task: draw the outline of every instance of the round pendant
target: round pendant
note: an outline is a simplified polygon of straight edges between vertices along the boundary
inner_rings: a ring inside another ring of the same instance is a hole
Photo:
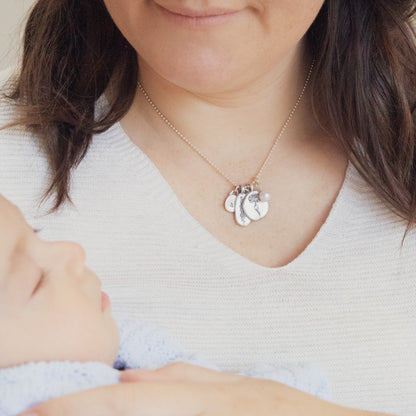
[[[237,195],[233,193],[231,193],[227,198],[225,202],[225,208],[228,212],[233,213],[235,212],[235,208],[236,204]]]
[[[252,191],[247,194],[244,198],[242,206],[245,213],[247,217],[251,220],[255,221],[259,220],[264,217],[265,217],[268,212],[269,208],[269,202],[260,200],[260,193],[257,191]]]
[[[238,224],[242,226],[248,226],[251,222],[250,218],[247,216],[243,208],[243,202],[247,194],[245,193],[241,193],[237,195],[235,205],[235,219],[237,223]]]

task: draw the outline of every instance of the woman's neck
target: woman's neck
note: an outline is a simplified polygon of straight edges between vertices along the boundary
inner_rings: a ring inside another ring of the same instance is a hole
[[[225,160],[235,160],[238,164],[239,152],[242,160],[248,157],[265,157],[298,98],[303,86],[312,60],[305,58],[305,54],[298,52],[287,58],[273,73],[264,74],[243,87],[219,91],[190,91],[160,77],[147,66],[145,62],[140,62],[141,82],[152,100],[162,113],[200,150],[220,163]],[[147,102],[144,96],[138,91],[134,103],[126,120],[133,116],[141,118],[155,133],[156,140],[180,140],[165,124]],[[306,94],[286,134],[292,137],[308,135],[311,130],[316,130],[316,124],[311,116],[308,95]]]

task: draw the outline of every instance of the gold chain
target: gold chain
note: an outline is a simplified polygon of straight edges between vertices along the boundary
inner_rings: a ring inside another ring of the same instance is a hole
[[[144,97],[156,113],[186,144],[198,154],[215,170],[236,188],[238,187],[238,184],[232,180],[213,162],[184,135],[176,128],[173,124],[159,109],[153,102],[144,88],[142,84],[138,81],[137,85]],[[314,66],[314,61],[312,61],[308,74],[306,78],[301,92],[288,117],[282,127],[279,134],[275,139],[271,148],[257,173],[252,180],[251,185],[259,184],[260,177],[268,163],[278,143],[286,130],[298,107],[303,97],[310,80]]]

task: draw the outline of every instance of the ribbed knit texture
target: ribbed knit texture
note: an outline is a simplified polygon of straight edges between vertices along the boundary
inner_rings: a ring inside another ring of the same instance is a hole
[[[78,241],[86,248],[88,265],[98,273],[116,311],[167,329],[190,351],[201,353],[220,368],[235,372],[256,363],[311,362],[326,370],[331,384],[334,402],[355,408],[383,411],[399,416],[414,416],[416,407],[416,233],[412,230],[400,249],[405,224],[387,209],[350,164],[344,184],[324,225],[303,253],[285,267],[271,268],[260,266],[240,256],[213,237],[188,213],[151,161],[127,137],[118,123],[108,131],[95,137],[87,156],[73,173],[71,197],[74,205],[67,205],[56,214],[46,215],[49,204],[38,206],[41,194],[47,182],[47,167],[45,159],[37,149],[36,141],[20,130],[0,132],[0,192],[20,207],[31,225],[41,230],[41,237],[52,240],[61,239]],[[12,115],[11,107],[3,104],[0,110],[0,124],[8,121]]]

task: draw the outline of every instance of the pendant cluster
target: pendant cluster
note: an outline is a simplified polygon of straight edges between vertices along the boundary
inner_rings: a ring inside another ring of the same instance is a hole
[[[265,217],[269,209],[269,202],[271,198],[270,194],[267,192],[255,190],[253,185],[247,185],[243,186],[239,185],[233,190],[229,194],[225,202],[225,209],[229,212],[234,214],[236,223],[241,226],[248,226],[253,221],[257,221]]]

